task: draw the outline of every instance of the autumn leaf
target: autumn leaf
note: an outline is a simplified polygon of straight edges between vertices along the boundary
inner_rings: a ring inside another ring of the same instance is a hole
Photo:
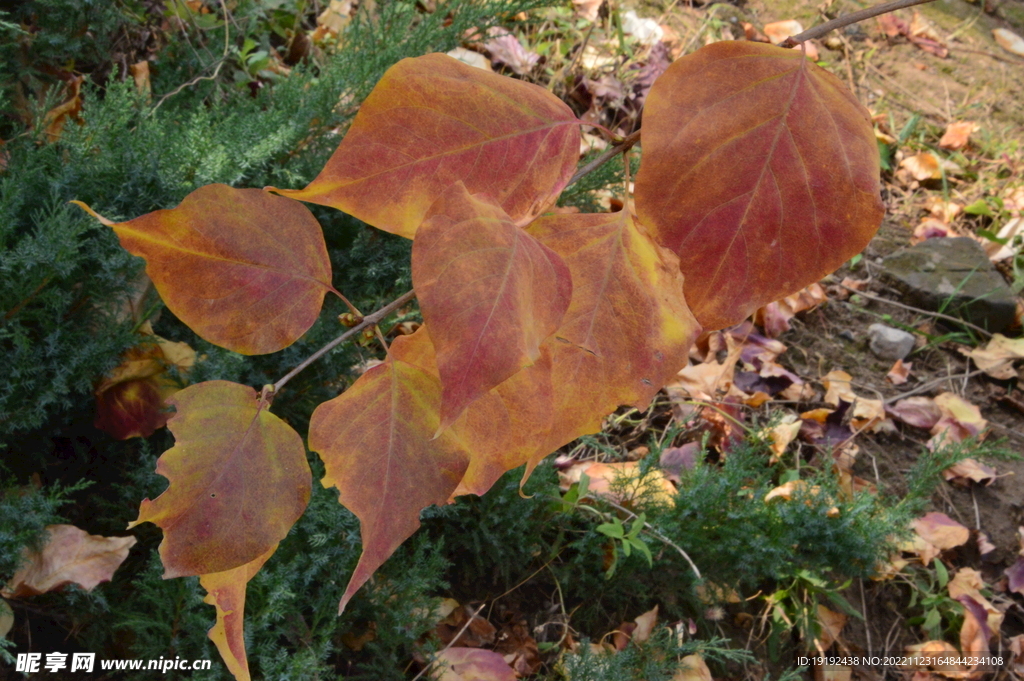
[[[545,436],[549,431],[553,416],[552,409],[553,389],[551,383],[552,370],[550,356],[545,347],[537,362],[517,373],[473,402],[445,433],[454,439],[469,458],[469,464],[453,496],[468,494],[482,495],[507,471],[522,465],[528,460],[542,458],[550,453]],[[412,335],[406,336],[401,348],[402,361],[414,365],[439,381],[438,368],[428,328],[424,325]]]
[[[156,472],[170,480],[169,488],[154,500],[144,499],[138,517],[128,528],[143,522],[154,522],[165,531],[159,550],[166,578],[222,572],[251,563],[283,539],[305,509],[310,496],[311,476],[301,438],[291,427],[270,412],[252,388],[226,381],[208,381],[185,388],[168,400],[178,411],[167,423],[177,442],[158,459]]]
[[[965,527],[953,520],[943,513],[935,512],[930,512],[913,521],[911,525],[915,532],[928,543],[940,550],[945,550],[957,547],[967,542],[971,532]]]
[[[171,414],[164,409],[165,401],[179,390],[179,385],[166,374],[170,366],[186,372],[194,363],[196,355],[194,350],[184,342],[172,342],[155,335],[150,324],[146,321],[140,329],[144,342],[125,353],[120,364],[102,380],[95,390],[97,405],[96,427],[121,440],[136,437],[146,437],[165,425]]]
[[[250,681],[250,676],[245,648],[244,625],[244,610],[247,584],[262,567],[275,551],[278,544],[274,544],[271,548],[251,562],[227,571],[201,575],[199,584],[209,593],[204,599],[205,603],[216,606],[216,624],[208,631],[208,637],[214,642],[228,670],[237,681]]]
[[[959,150],[968,145],[970,135],[980,129],[980,126],[976,123],[968,121],[959,121],[948,124],[939,142],[939,146],[944,149]]]
[[[1024,358],[1024,338],[1011,339],[999,333],[993,335],[984,348],[974,348],[968,351],[961,349],[961,353],[971,358],[978,368],[994,378],[1001,380],[1006,380],[1016,377],[1017,373],[1013,366],[1014,361]]]
[[[39,551],[26,548],[23,552],[24,564],[0,591],[4,598],[24,598],[57,590],[69,584],[76,584],[86,591],[92,591],[99,583],[110,581],[115,571],[127,557],[129,550],[136,542],[135,537],[105,537],[93,535],[71,525],[60,524],[47,526],[48,540]]]
[[[515,681],[517,677],[512,668],[508,665],[500,654],[492,651],[475,648],[452,647],[441,651],[436,658],[436,667],[439,671],[438,681]]]
[[[113,227],[125,249],[146,259],[146,271],[167,307],[190,328],[206,340],[239,353],[249,355],[276,352],[294,343],[317,320],[325,293],[331,289],[331,268],[322,231],[314,216],[302,204],[255,189],[237,189],[221,184],[210,184],[193,191],[174,209],[158,210],[126,222],[115,224],[101,217],[81,202],[74,202],[105,224]]]
[[[471,194],[488,193],[515,222],[524,223],[541,213],[558,196],[576,169],[580,139],[577,120],[567,105],[541,87],[477,69],[444,54],[431,54],[401,61],[386,72],[363,104],[339,147],[318,176],[303,190],[274,190],[283,195],[340,209],[382,230],[412,238],[436,197],[457,181],[463,181]]]
[[[413,283],[435,351],[442,388],[440,428],[447,428],[473,401],[540,358],[540,344],[557,329],[570,303],[573,288],[569,269],[559,255],[513,223],[503,210],[484,198],[470,195],[460,181],[434,203],[417,233],[412,252]]]
[[[318,406],[310,419],[309,446],[321,456],[326,469],[323,486],[339,488],[340,502],[360,519],[363,552],[339,605],[339,612],[384,561],[419,527],[419,511],[432,504],[445,505],[468,467],[468,454],[448,431],[435,438],[440,421],[441,385],[437,378],[417,365],[403,360],[413,336],[396,337],[385,362],[367,371],[341,395]]]
[[[931,427],[930,432],[932,436],[927,443],[928,449],[933,450],[939,447],[959,442],[971,437],[983,438],[988,421],[981,416],[980,409],[955,393],[944,392],[933,399],[941,414],[940,419]]]
[[[555,434],[552,450],[579,435],[572,427],[594,422],[623,404],[645,409],[655,394],[687,364],[689,349],[700,330],[683,296],[683,283],[674,254],[657,245],[643,228],[633,221],[627,211],[600,215],[574,214],[546,216],[535,221],[528,230],[563,258],[571,271],[574,284],[572,300],[561,325],[551,342],[553,369],[552,384],[557,392],[555,427],[565,426],[569,431]]]
[[[636,208],[641,222],[652,230],[653,237],[679,256],[686,279],[686,298],[698,321],[710,330],[739,323],[757,308],[791,294],[829,274],[865,247],[880,223],[883,209],[879,194],[879,156],[868,112],[836,78],[808,61],[798,52],[760,43],[727,41],[714,43],[675,61],[651,89],[644,112],[642,164],[636,182]]]

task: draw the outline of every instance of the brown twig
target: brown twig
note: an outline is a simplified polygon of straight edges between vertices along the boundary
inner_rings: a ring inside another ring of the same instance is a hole
[[[608,149],[596,158],[588,163],[571,177],[567,185],[568,186],[573,184],[586,175],[592,172],[618,155],[629,149],[640,141],[641,131],[638,129],[623,139],[623,141],[617,145]]]
[[[840,16],[832,20],[816,26],[788,39],[782,43],[782,47],[792,47],[802,42],[820,37],[836,29],[880,15],[916,5],[924,4],[934,0],[894,0],[889,2]]]
[[[437,653],[438,656],[453,646],[453,645],[469,627],[472,622],[484,608],[486,603],[480,605],[467,619],[466,623],[462,627],[446,646]],[[411,681],[417,681],[431,668],[432,664],[428,663]]]
[[[357,334],[366,328],[373,326],[410,301],[415,297],[415,291],[410,290],[382,308],[364,317],[362,321],[318,350],[276,382],[272,387],[275,394],[292,378],[305,368],[341,343]]]
[[[982,334],[988,338],[992,338],[992,333],[980,327],[959,318],[944,314],[925,310],[867,293],[853,288],[841,283],[837,285],[857,295],[859,295],[870,300],[887,304],[920,314],[952,322],[972,329]]]
[[[885,399],[883,401],[883,405],[887,405],[902,399],[928,391],[945,382],[960,377],[948,376],[927,382],[913,389]],[[964,377],[968,379],[985,372],[980,369],[967,373]]]

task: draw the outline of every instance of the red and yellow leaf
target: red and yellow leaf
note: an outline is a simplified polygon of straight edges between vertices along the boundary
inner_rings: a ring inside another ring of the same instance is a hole
[[[317,178],[303,190],[276,190],[284,196],[337,208],[385,231],[412,238],[437,196],[457,181],[463,181],[471,194],[486,193],[493,197],[515,222],[525,221],[540,214],[557,197],[575,171],[579,152],[578,122],[569,107],[541,87],[474,68],[443,54],[431,54],[401,61],[386,72],[363,104],[341,144]]]
[[[522,370],[469,405],[446,433],[456,439],[469,458],[469,464],[453,496],[472,494],[482,495],[507,471],[515,468],[534,458],[542,458],[551,452],[546,448],[552,417],[551,363],[549,353],[543,348],[541,356],[533,365]],[[436,378],[438,373],[434,349],[425,325],[406,339],[403,351],[403,361],[414,364]]]
[[[96,389],[97,413],[94,426],[118,439],[149,436],[157,429],[163,427],[171,415],[164,408],[164,402],[180,388],[165,372],[171,366],[175,366],[181,371],[187,371],[195,362],[196,352],[184,342],[173,342],[154,335],[150,324],[146,321],[139,330],[148,342],[130,349],[124,355],[120,364],[104,378]]]
[[[247,584],[263,566],[278,547],[275,543],[271,548],[251,562],[230,570],[209,574],[205,574],[200,577],[200,584],[209,593],[204,599],[205,603],[216,606],[216,624],[208,631],[208,637],[213,641],[221,655],[228,670],[238,681],[251,681],[245,648],[244,631],[244,610]]]
[[[624,211],[598,215],[576,214],[546,216],[534,222],[528,230],[563,258],[569,267],[574,284],[572,300],[561,325],[547,345],[552,355],[552,384],[555,395],[552,440],[547,444],[548,453],[581,435],[599,430],[602,418],[624,404],[644,409],[660,388],[672,379],[687,363],[689,348],[701,330],[684,300],[683,281],[675,255],[654,242]]]
[[[864,248],[877,229],[883,213],[879,192],[879,158],[869,114],[837,78],[805,59],[800,52],[752,42],[730,41],[711,44],[674,62],[652,87],[644,108],[642,164],[636,182],[636,206],[641,222],[650,228],[655,239],[680,256],[688,303],[704,328],[719,329],[739,322],[759,307],[797,291],[831,272]]]
[[[318,316],[325,293],[331,289],[331,268],[322,231],[314,216],[301,203],[256,189],[237,189],[221,184],[210,184],[193,191],[176,208],[155,211],[126,222],[114,224],[77,202],[101,221],[113,227],[125,249],[145,259],[147,272],[168,308],[202,338],[244,355],[272,353],[292,344],[310,328]]]
[[[270,412],[251,387],[224,381],[209,381],[184,388],[168,401],[178,409],[168,423],[177,444],[158,459],[156,471],[171,481],[167,490],[154,500],[143,499],[138,519],[128,526],[151,521],[165,530],[160,552],[166,578],[222,572],[250,563],[281,541],[304,511],[310,497],[311,477],[301,437],[287,424]]]
[[[437,378],[415,364],[403,360],[412,336],[401,336],[394,341],[386,361],[364,373],[350,388],[337,397],[318,406],[310,421],[309,446],[321,456],[327,471],[321,483],[326,487],[335,486],[340,492],[339,501],[360,519],[363,551],[338,608],[342,610],[353,595],[401,544],[417,530],[421,509],[432,504],[444,505],[451,496],[468,465],[468,456],[458,442],[446,432],[434,439],[439,425],[441,386]]]
[[[442,387],[441,428],[448,428],[470,403],[540,358],[540,344],[557,329],[570,302],[572,282],[568,268],[558,255],[514,224],[503,210],[480,196],[470,196],[461,182],[455,185],[433,204],[414,241],[412,253],[412,276],[424,319],[435,350]]]

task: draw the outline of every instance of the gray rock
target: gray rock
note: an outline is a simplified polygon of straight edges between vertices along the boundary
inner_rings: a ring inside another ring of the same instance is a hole
[[[915,342],[914,334],[878,323],[868,326],[869,343],[871,351],[880,359],[892,361],[906,358],[914,348]]]
[[[996,270],[979,244],[969,237],[954,238],[934,238],[896,252],[885,258],[882,267],[884,276],[907,294],[909,304],[925,309],[959,317],[992,332],[1002,331],[1012,324],[1015,316],[1016,298],[1000,273]]]

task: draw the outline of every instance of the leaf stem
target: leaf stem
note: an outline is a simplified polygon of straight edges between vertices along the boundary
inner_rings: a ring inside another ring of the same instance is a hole
[[[638,129],[623,139],[621,143],[608,149],[596,158],[588,163],[574,174],[569,181],[567,186],[571,185],[586,175],[592,172],[618,155],[636,144],[640,141],[641,131]]]
[[[364,317],[362,321],[318,350],[275,383],[273,388],[275,395],[289,381],[305,368],[341,343],[357,334],[366,328],[373,326],[413,299],[416,291],[410,290],[382,308]]]
[[[840,16],[834,19],[809,29],[795,36],[789,38],[780,45],[783,47],[792,47],[805,41],[818,38],[836,29],[880,15],[901,9],[934,1],[932,0],[892,0],[892,1]]]

